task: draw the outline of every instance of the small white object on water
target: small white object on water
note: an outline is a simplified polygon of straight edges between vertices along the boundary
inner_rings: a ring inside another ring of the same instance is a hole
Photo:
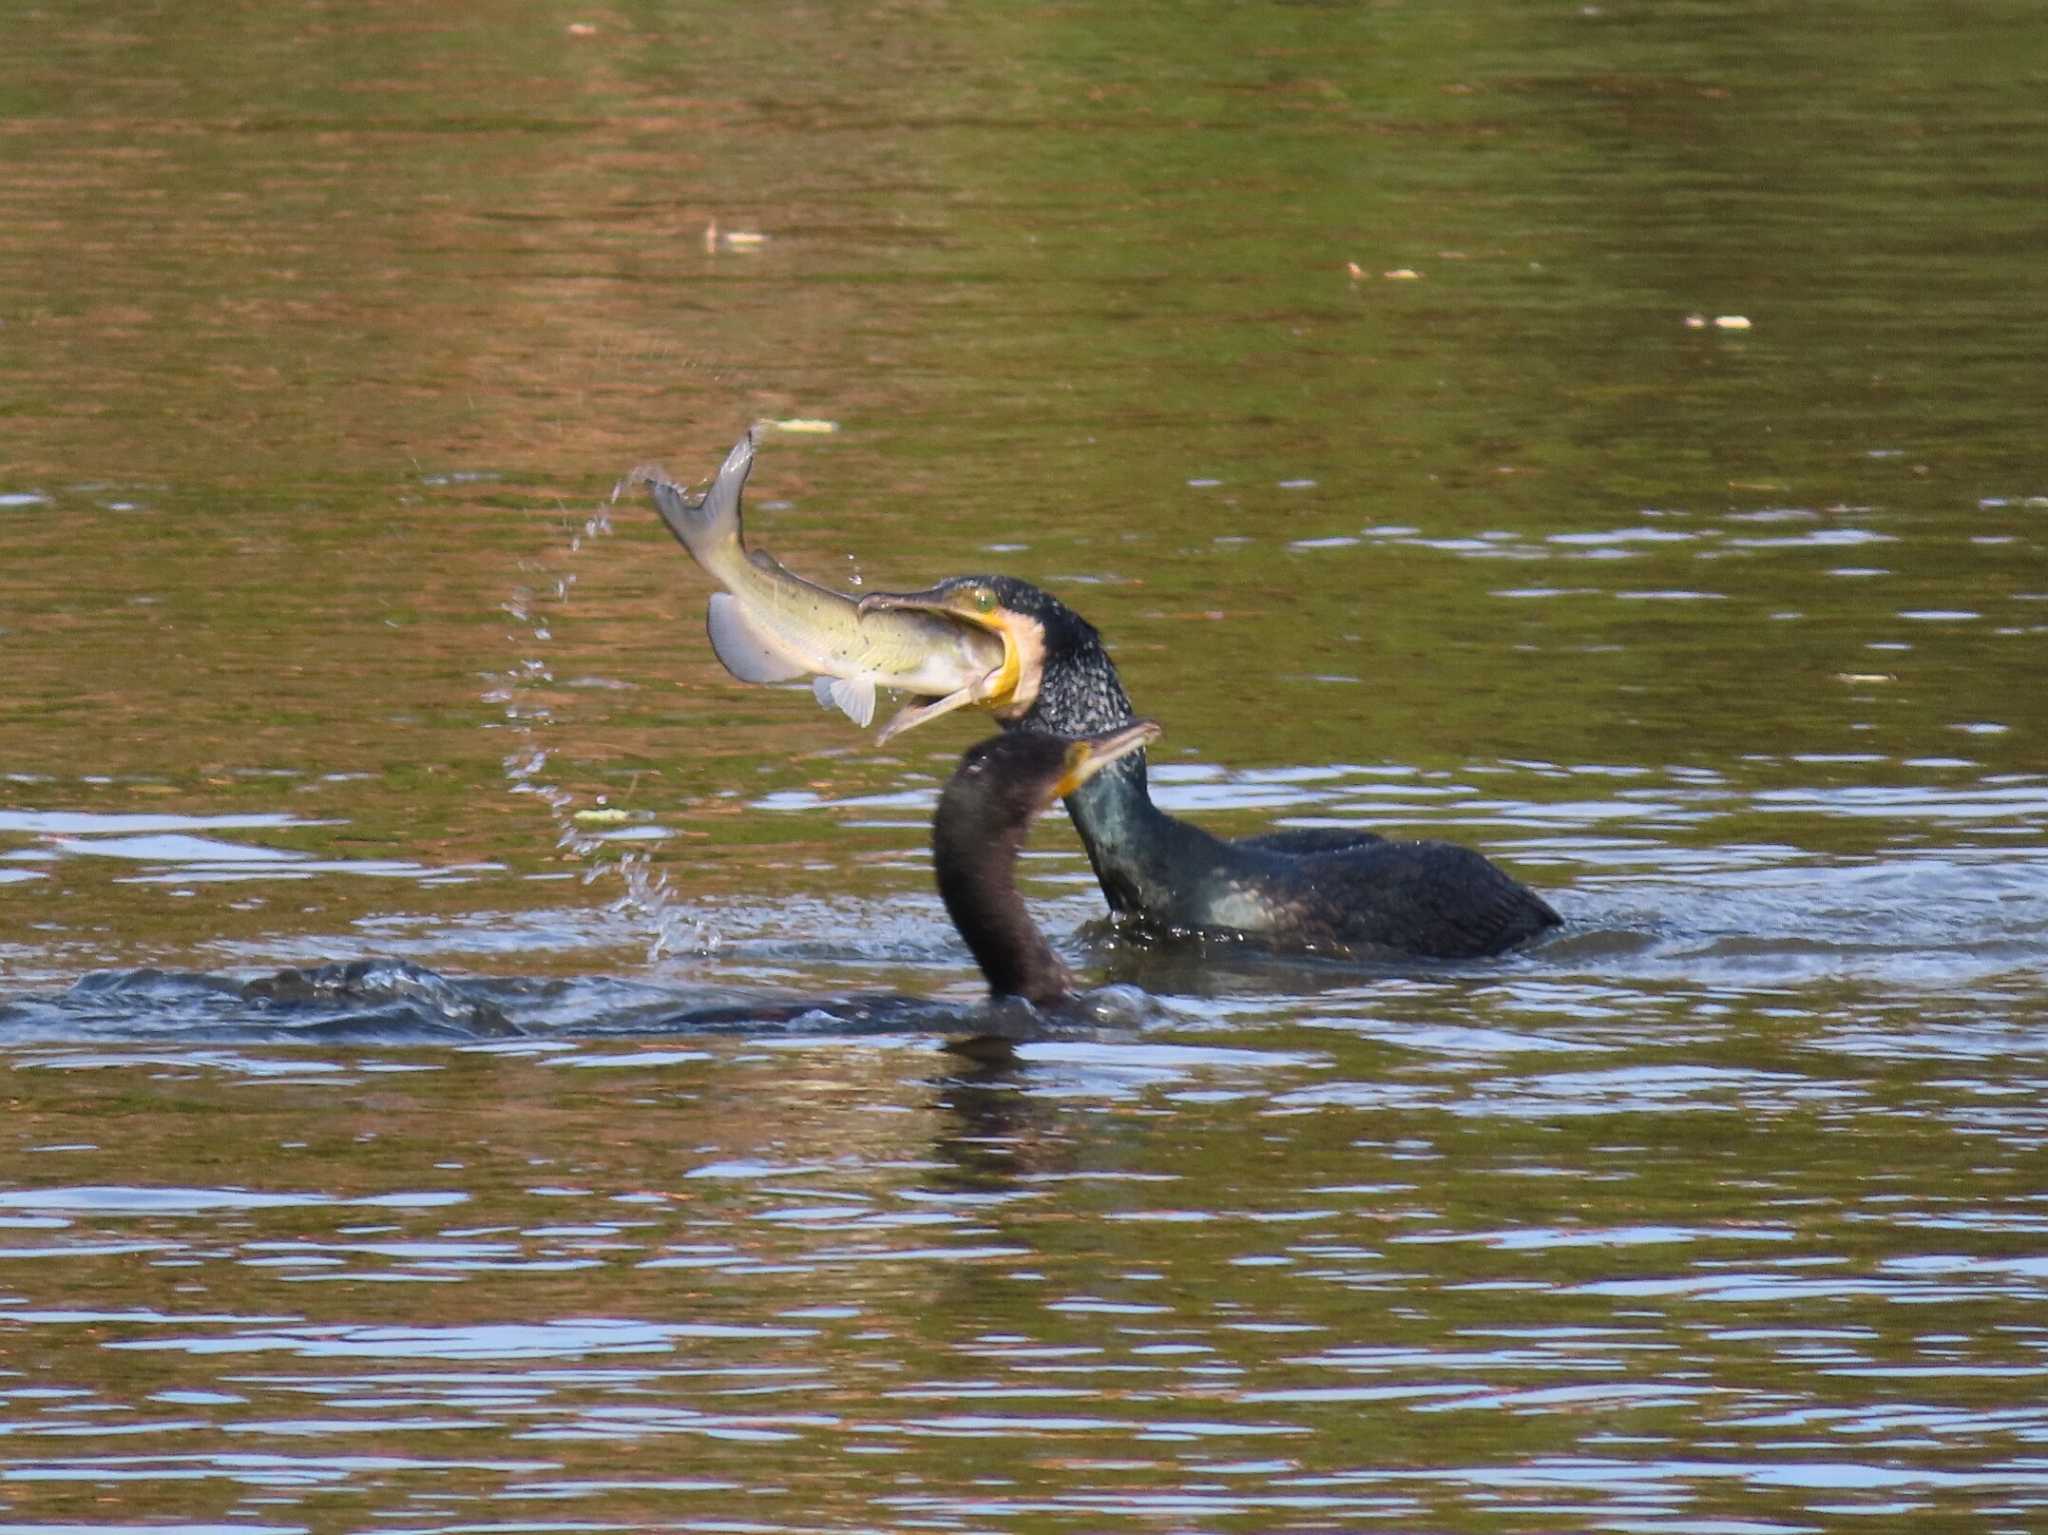
[[[1751,329],[1751,322],[1748,317],[1739,315],[1722,315],[1714,317],[1714,324],[1716,328],[1724,330],[1745,331]]]
[[[1383,278],[1390,280],[1420,280],[1421,275],[1418,271],[1407,268],[1399,268],[1383,272]]]
[[[735,251],[747,251],[758,250],[768,242],[769,236],[759,231],[743,230],[721,231],[716,219],[712,218],[707,223],[703,237],[704,247],[707,253],[714,253],[722,248]]]
[[[839,422],[821,418],[784,418],[780,419],[764,419],[756,423],[757,429],[797,435],[826,435],[836,433],[839,429]]]
[[[574,812],[572,818],[579,826],[607,826],[623,824],[632,818],[627,811],[614,808],[601,808],[599,809],[581,809]]]

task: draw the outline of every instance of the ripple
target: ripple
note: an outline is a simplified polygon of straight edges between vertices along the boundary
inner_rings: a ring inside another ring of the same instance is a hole
[[[0,1192],[0,1209],[68,1211],[80,1213],[149,1215],[225,1210],[252,1210],[340,1205],[379,1208],[422,1208],[462,1203],[467,1196],[459,1193],[419,1191],[341,1198],[317,1192],[268,1192],[239,1188],[198,1188],[112,1186],[57,1188]]]
[[[798,1339],[814,1336],[814,1329],[749,1323],[656,1323],[625,1319],[567,1319],[528,1324],[481,1324],[433,1327],[302,1327],[194,1338],[117,1340],[104,1345],[110,1349],[169,1350],[191,1354],[281,1353],[300,1358],[375,1358],[451,1360],[571,1359],[628,1354],[671,1354],[682,1341]]]

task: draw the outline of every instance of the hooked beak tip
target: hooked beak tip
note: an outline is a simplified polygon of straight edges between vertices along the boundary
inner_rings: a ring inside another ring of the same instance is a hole
[[[877,592],[868,594],[858,599],[856,606],[856,617],[864,618],[877,611],[891,610],[913,606],[893,594]]]
[[[1103,742],[1103,754],[1111,761],[1155,743],[1164,733],[1163,728],[1155,721],[1141,718]]]

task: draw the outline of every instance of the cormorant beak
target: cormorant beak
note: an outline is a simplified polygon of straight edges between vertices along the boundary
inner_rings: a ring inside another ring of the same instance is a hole
[[[1062,775],[1051,787],[1045,801],[1046,805],[1071,794],[1108,765],[1160,738],[1163,728],[1152,720],[1138,720],[1112,731],[1073,741],[1068,748]]]
[[[1037,697],[1044,656],[1044,633],[1038,621],[1003,606],[986,586],[940,587],[909,593],[871,593],[858,600],[857,613],[861,618],[877,610],[908,610],[925,612],[976,626],[998,636],[1004,649],[1002,663],[972,687],[930,702],[908,705],[897,713],[876,736],[877,745],[917,725],[964,706],[973,705],[1002,717],[1013,717],[1028,710]]]

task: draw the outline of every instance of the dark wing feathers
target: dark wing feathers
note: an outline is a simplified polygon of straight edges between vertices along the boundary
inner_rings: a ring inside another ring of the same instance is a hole
[[[1381,948],[1446,960],[1495,955],[1560,923],[1550,906],[1471,849],[1435,841],[1379,841],[1311,854],[1269,867],[1268,877],[1277,895],[1299,915],[1304,930],[1319,930],[1326,943],[1349,948]]]

